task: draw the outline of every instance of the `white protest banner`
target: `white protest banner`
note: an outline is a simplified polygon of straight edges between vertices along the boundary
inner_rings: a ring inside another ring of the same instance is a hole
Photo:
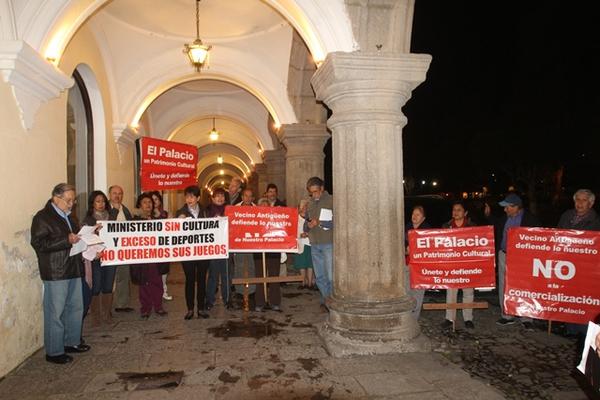
[[[102,254],[101,261],[102,266],[126,264],[157,263],[179,261],[210,259],[224,259],[229,257],[228,240],[228,220],[225,216],[220,218],[194,219],[190,218],[186,219],[139,220],[129,221],[97,221],[102,225],[99,234],[106,247]]]

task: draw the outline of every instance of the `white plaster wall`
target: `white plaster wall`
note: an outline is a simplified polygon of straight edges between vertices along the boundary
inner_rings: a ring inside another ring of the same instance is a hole
[[[19,114],[10,87],[0,80],[0,136],[3,144],[0,148],[0,168],[5,193],[0,199],[0,278],[0,377],[5,375],[43,345],[41,301],[41,286],[35,253],[29,244],[31,219],[35,213],[44,206],[54,184],[66,180],[66,94],[40,107],[33,127],[29,132],[25,132],[19,120]]]
[[[66,179],[66,94],[41,106],[30,131],[25,132],[19,119],[19,113],[9,85],[0,80],[0,137],[3,144],[0,148],[0,168],[5,193],[0,199],[0,321],[0,377],[8,373],[43,345],[43,323],[41,299],[42,290],[35,254],[29,243],[32,217],[46,202],[54,185]],[[105,127],[112,126],[110,96],[103,62],[94,46],[93,37],[84,26],[68,46],[59,68],[70,75],[77,65],[85,62],[94,73],[104,101]],[[134,194],[133,145],[124,150],[120,156],[111,131],[107,128],[105,132],[94,132],[106,136],[106,172],[109,185],[119,183],[125,189],[125,205],[132,206]]]

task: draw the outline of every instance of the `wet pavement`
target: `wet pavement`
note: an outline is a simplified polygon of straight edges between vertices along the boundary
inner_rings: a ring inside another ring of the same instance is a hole
[[[245,313],[240,310],[226,310],[221,304],[211,310],[209,319],[184,320],[183,275],[179,266],[173,266],[168,286],[175,299],[164,304],[170,315],[163,317],[152,315],[148,321],[142,321],[137,313],[115,314],[112,325],[92,329],[86,322],[84,339],[93,347],[89,353],[75,355],[73,363],[63,366],[46,363],[42,349],[0,381],[0,399],[298,399],[522,399],[586,399],[585,395],[571,374],[576,361],[573,340],[546,333],[544,324],[536,332],[527,332],[519,325],[497,328],[498,307],[475,311],[475,330],[467,331],[458,323],[456,332],[443,331],[439,326],[445,315],[440,311],[423,311],[421,324],[424,333],[431,338],[433,352],[376,356],[365,356],[337,359],[329,356],[316,332],[316,326],[327,317],[319,312],[318,293],[289,286],[283,288],[283,312]],[[440,295],[430,295],[428,301],[442,301]]]

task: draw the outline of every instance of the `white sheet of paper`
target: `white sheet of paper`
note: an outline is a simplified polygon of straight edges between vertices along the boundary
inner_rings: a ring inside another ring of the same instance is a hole
[[[81,253],[86,249],[88,245],[82,240],[79,240],[77,243],[73,244],[69,255],[72,256]]]
[[[102,239],[95,233],[96,226],[89,226],[83,225],[77,235],[81,238],[78,242],[72,245],[70,252],[70,256],[72,256],[80,253],[89,251],[89,247],[102,244],[103,243]],[[95,255],[91,259],[87,257],[85,253],[84,253],[84,257],[89,260],[94,259]],[[98,251],[100,251],[105,248],[102,245],[102,249]]]
[[[597,350],[595,343],[595,338],[600,332],[600,326],[590,321],[588,324],[588,328],[583,352],[582,354],[582,358],[580,363],[577,367],[578,370],[585,374],[585,367],[587,362],[588,352],[590,347],[595,350]]]
[[[94,260],[96,258],[97,254],[103,250],[104,250],[105,246],[98,244],[94,245],[92,245],[87,247],[87,249],[83,252],[82,256],[86,259],[90,261]]]
[[[83,241],[88,245],[100,244],[104,242],[101,239],[95,232],[96,227],[94,226],[83,226],[80,230],[78,234]]]
[[[322,221],[332,221],[333,219],[333,213],[331,209],[322,208],[320,213],[319,220]]]

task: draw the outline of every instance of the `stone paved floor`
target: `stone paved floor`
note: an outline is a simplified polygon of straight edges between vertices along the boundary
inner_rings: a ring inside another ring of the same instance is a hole
[[[176,299],[166,304],[169,314],[165,319],[154,315],[147,321],[141,321],[137,313],[116,314],[113,325],[94,329],[85,325],[85,339],[93,347],[89,353],[75,356],[74,362],[64,367],[46,363],[43,350],[36,353],[0,382],[0,399],[209,399],[473,399],[534,398],[579,399],[585,397],[569,374],[572,360],[565,356],[574,345],[569,341],[543,332],[525,333],[517,326],[499,330],[493,324],[498,308],[477,312],[475,332],[444,333],[438,327],[443,318],[443,312],[423,312],[422,330],[432,338],[434,352],[380,356],[367,356],[339,359],[329,357],[316,333],[315,324],[321,323],[326,317],[318,312],[318,296],[316,292],[297,290],[295,286],[284,287],[283,313],[270,312],[245,314],[240,311],[226,311],[221,305],[212,310],[210,319],[184,321],[183,279],[180,267],[174,266],[170,278],[170,288]]]

